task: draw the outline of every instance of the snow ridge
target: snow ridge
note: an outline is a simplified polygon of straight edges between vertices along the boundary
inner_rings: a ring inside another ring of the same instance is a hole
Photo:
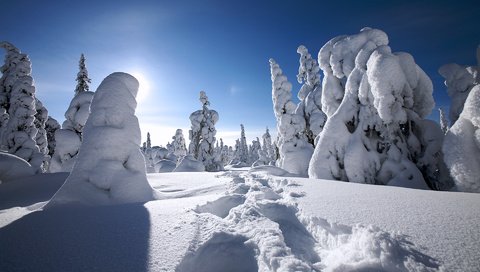
[[[424,254],[404,236],[383,231],[376,227],[359,225],[349,226],[329,222],[325,219],[304,214],[297,206],[295,199],[306,194],[285,194],[283,188],[290,186],[300,186],[283,178],[273,177],[260,173],[243,174],[234,171],[222,174],[233,179],[229,182],[227,194],[216,200],[197,207],[193,210],[198,214],[196,239],[192,240],[191,244],[184,258],[177,267],[178,272],[201,271],[269,271],[437,271],[442,268],[438,261]]]

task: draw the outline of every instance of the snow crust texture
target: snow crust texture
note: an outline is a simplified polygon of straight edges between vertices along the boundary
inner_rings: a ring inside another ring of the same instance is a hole
[[[135,97],[138,90],[138,81],[131,75],[124,73],[113,73],[104,79],[98,88],[91,105],[91,112],[84,129],[83,140],[76,162],[69,177],[61,188],[49,203],[48,207],[64,203],[80,203],[86,205],[104,205],[134,202],[146,202],[155,198],[153,189],[149,185],[146,177],[145,162],[139,149],[141,138],[138,121],[135,115],[136,102]]]
[[[286,179],[269,177],[257,171],[247,174],[236,172],[227,172],[222,177],[231,177],[226,195],[205,204],[197,206],[194,210],[198,213],[196,240],[191,245],[186,255],[177,267],[178,272],[203,271],[362,271],[438,271],[441,267],[438,261],[426,255],[405,237],[394,233],[390,233],[372,226],[355,225],[351,226],[332,223],[325,219],[311,216],[302,213],[295,204],[295,198],[302,197],[304,194],[284,194],[284,188],[297,185]],[[266,168],[266,173],[272,172]]]

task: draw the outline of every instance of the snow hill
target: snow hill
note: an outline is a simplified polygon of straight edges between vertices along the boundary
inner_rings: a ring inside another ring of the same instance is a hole
[[[263,166],[251,170],[241,169],[215,173],[164,173],[147,175],[150,185],[164,195],[164,199],[147,202],[95,207],[59,206],[54,209],[42,210],[44,203],[50,199],[66,179],[67,173],[43,174],[20,178],[12,182],[0,184],[0,271],[210,271],[468,271],[477,271],[480,266],[480,194],[442,192],[291,177],[283,170],[273,167]]]

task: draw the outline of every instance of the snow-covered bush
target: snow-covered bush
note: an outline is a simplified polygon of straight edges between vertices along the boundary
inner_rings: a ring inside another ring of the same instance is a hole
[[[321,98],[322,100],[322,91],[319,72],[320,70],[318,63],[312,57],[305,46],[302,45],[298,47],[297,51],[300,55],[300,64],[297,79],[299,83],[303,83],[298,95],[300,102],[297,107],[295,113],[303,116],[305,120],[305,134],[309,143],[314,147],[316,137],[320,134],[326,121],[326,116],[322,109]]]
[[[306,124],[303,116],[295,113],[296,105],[291,100],[292,96],[291,92],[292,86],[285,76],[277,63],[272,59],[270,59],[271,76],[272,84],[272,97],[275,116],[277,121],[278,141],[278,145],[280,158],[277,162],[277,166],[281,167],[289,172],[303,176],[307,175],[309,161],[313,152],[313,147],[308,142],[305,133]]]
[[[7,42],[1,42],[0,47],[6,49],[6,61],[1,70],[3,74],[0,80],[0,105],[8,114],[8,122],[4,125],[7,115],[2,111],[2,147],[11,154],[13,154],[25,160],[30,163],[36,172],[42,172],[46,158],[45,154],[41,152],[36,142],[38,130],[35,126],[36,105],[35,89],[31,75],[31,63],[29,57],[25,54],[21,53],[16,47]],[[47,146],[45,141],[43,144]]]
[[[53,156],[56,144],[55,137],[55,132],[61,128],[61,127],[57,120],[50,116],[48,116],[48,118],[45,124],[45,128],[47,136],[48,148],[48,154],[49,156]]]
[[[388,36],[381,30],[365,28],[355,35],[336,37],[323,46],[319,53],[319,63],[324,75],[323,84],[322,108],[328,117],[315,149],[309,168],[309,176],[313,178],[332,179],[363,183],[396,185],[402,180],[402,186],[422,188],[427,184],[435,189],[443,178],[433,174],[438,172],[442,165],[439,147],[442,141],[441,136],[436,137],[426,134],[424,126],[431,128],[439,125],[425,122],[424,118],[429,114],[434,106],[432,94],[433,88],[431,81],[425,73],[414,61],[412,56],[406,53],[392,53],[388,43]]]
[[[197,160],[203,163],[206,171],[218,171],[223,170],[223,166],[218,157],[216,156],[214,151],[216,138],[215,137],[216,133],[215,124],[219,121],[219,116],[217,112],[208,108],[210,104],[204,91],[200,91],[200,101],[202,104],[202,110],[195,111],[189,116],[192,124],[191,130],[189,132],[190,145],[189,146],[189,153]]]
[[[65,203],[76,203],[84,205],[108,205],[120,203],[145,202],[156,198],[156,193],[147,182],[144,159],[138,147],[141,141],[141,134],[137,117],[135,115],[135,109],[137,105],[135,98],[137,94],[139,83],[134,77],[128,74],[116,72],[110,75],[104,79],[98,88],[91,104],[91,113],[85,125],[83,140],[78,157],[70,175],[62,186],[49,203],[47,207]]]
[[[49,172],[70,172],[78,154],[78,148],[79,148],[83,138],[83,129],[89,115],[90,106],[94,93],[87,90],[90,80],[86,71],[83,55],[83,53],[79,64],[80,70],[77,76],[77,87],[75,90],[75,94],[65,114],[65,120],[62,125],[62,129],[56,131],[55,136],[56,145],[55,150],[50,161]]]

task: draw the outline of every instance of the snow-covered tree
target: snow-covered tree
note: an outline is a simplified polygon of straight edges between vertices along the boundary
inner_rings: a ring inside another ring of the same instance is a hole
[[[147,133],[146,148],[149,149],[151,149],[152,146],[151,143],[150,133],[148,131]]]
[[[36,98],[35,100],[36,110],[35,119],[34,124],[37,129],[36,142],[40,150],[40,152],[46,155],[48,154],[48,145],[47,132],[45,128],[48,117],[48,112],[41,102],[41,101]]]
[[[173,140],[172,144],[173,148],[173,152],[178,159],[179,160],[184,157],[187,153],[185,140],[184,138],[182,129],[177,129],[175,134],[172,138]]]
[[[270,59],[271,76],[272,84],[272,97],[275,115],[277,122],[277,128],[279,140],[278,144],[280,159],[276,162],[278,166],[292,173],[306,176],[308,169],[308,163],[313,152],[313,147],[308,142],[305,132],[306,125],[303,116],[295,113],[296,105],[291,100],[292,96],[291,92],[292,86],[285,76],[277,63],[272,59]]]
[[[472,88],[480,83],[480,45],[477,49],[477,66],[464,66],[453,63],[444,65],[440,67],[439,72],[445,79],[445,84],[447,87],[447,92],[451,99],[450,111],[449,112],[450,125],[453,126],[463,109],[466,100]]]
[[[443,146],[443,150],[446,164],[455,183],[455,188],[460,191],[480,193],[480,74],[480,45],[477,49],[477,66],[463,67],[456,64],[445,65],[440,68],[439,72],[445,77],[449,95],[452,97],[452,103],[450,113],[450,117],[453,124],[446,134]],[[460,110],[459,119],[451,119],[456,117]],[[461,102],[466,95],[465,104]]]
[[[267,127],[265,132],[262,137],[263,141],[262,150],[265,154],[266,158],[268,162],[267,165],[273,164],[274,163],[276,159],[274,147],[272,143],[272,139],[270,134],[269,131],[268,127]]]
[[[29,57],[14,46],[7,42],[1,42],[0,47],[6,49],[6,60],[1,69],[3,74],[0,80],[0,107],[3,109],[1,113],[3,132],[1,133],[3,137],[1,146],[10,153],[16,155],[30,163],[37,173],[43,171],[44,163],[47,157],[40,150],[36,142],[38,130],[35,126],[36,104],[35,89],[31,75],[31,63]],[[5,125],[7,117],[4,110],[8,113],[8,120]]]
[[[445,135],[448,132],[449,128],[448,121],[446,117],[446,115],[443,109],[444,108],[439,108],[439,113],[440,125],[443,132]]]
[[[322,100],[322,91],[319,72],[320,70],[318,63],[312,57],[305,46],[302,45],[298,47],[297,51],[300,55],[300,64],[297,79],[299,83],[303,83],[298,95],[300,102],[297,107],[295,113],[303,116],[305,120],[305,134],[309,143],[314,147],[316,137],[320,134],[326,121],[326,116],[322,109],[321,98]]]
[[[257,136],[256,140],[253,140],[251,146],[249,150],[249,162],[250,166],[252,164],[259,159],[259,151],[261,151],[261,146],[259,138]]]
[[[244,125],[242,124],[240,124],[241,130],[241,135],[239,140],[240,140],[238,149],[237,149],[239,161],[244,163],[247,164],[249,163],[248,148],[245,132]]]
[[[205,92],[201,90],[200,95],[200,101],[202,104],[202,110],[195,111],[190,116],[192,127],[189,133],[190,144],[189,147],[189,153],[192,154],[194,158],[203,163],[206,171],[218,171],[223,170],[223,166],[219,160],[219,158],[215,156],[214,148],[216,139],[215,137],[216,133],[215,124],[218,122],[219,116],[217,112],[208,108],[210,104]]]
[[[309,176],[313,178],[332,179],[363,183],[384,184],[420,188],[427,188],[427,184],[432,188],[439,187],[445,177],[436,175],[442,167],[440,148],[443,134],[433,135],[429,131],[441,131],[437,123],[424,119],[430,113],[434,106],[432,94],[433,88],[431,81],[425,73],[414,61],[412,56],[406,53],[392,53],[388,43],[388,36],[381,30],[365,28],[355,35],[336,37],[323,46],[319,53],[319,63],[324,74],[322,103],[323,109],[328,118],[317,144],[309,167]]]
[[[77,85],[75,91],[75,95],[80,94],[78,93],[89,91],[89,84],[91,83],[91,79],[88,76],[88,72],[85,63],[85,59],[84,54],[81,54],[80,60],[79,63],[79,71],[77,74],[77,79],[76,77]]]
[[[48,116],[48,118],[45,124],[45,128],[47,137],[48,147],[48,154],[49,156],[53,156],[56,144],[55,137],[55,132],[61,128],[61,127],[57,120],[50,116]]]
[[[110,75],[104,79],[98,88],[91,105],[91,114],[85,126],[82,143],[78,157],[71,173],[63,185],[48,204],[47,208],[67,203],[76,203],[84,205],[109,205],[121,203],[146,202],[158,197],[149,184],[146,175],[144,159],[139,149],[141,134],[135,111],[137,104],[135,98],[137,94],[139,83],[134,77],[128,74],[116,72]]]
[[[56,131],[55,135],[56,145],[55,151],[50,161],[49,172],[70,172],[76,159],[83,137],[83,129],[90,113],[89,111],[91,102],[94,95],[94,92],[87,91],[89,86],[85,84],[90,81],[84,81],[83,87],[79,89],[77,84],[74,96],[65,114],[65,120],[62,125],[62,129]],[[79,74],[88,75],[86,72],[85,63],[80,60],[80,69],[85,70],[79,72]],[[77,81],[80,78],[86,79],[83,77],[77,77]]]

